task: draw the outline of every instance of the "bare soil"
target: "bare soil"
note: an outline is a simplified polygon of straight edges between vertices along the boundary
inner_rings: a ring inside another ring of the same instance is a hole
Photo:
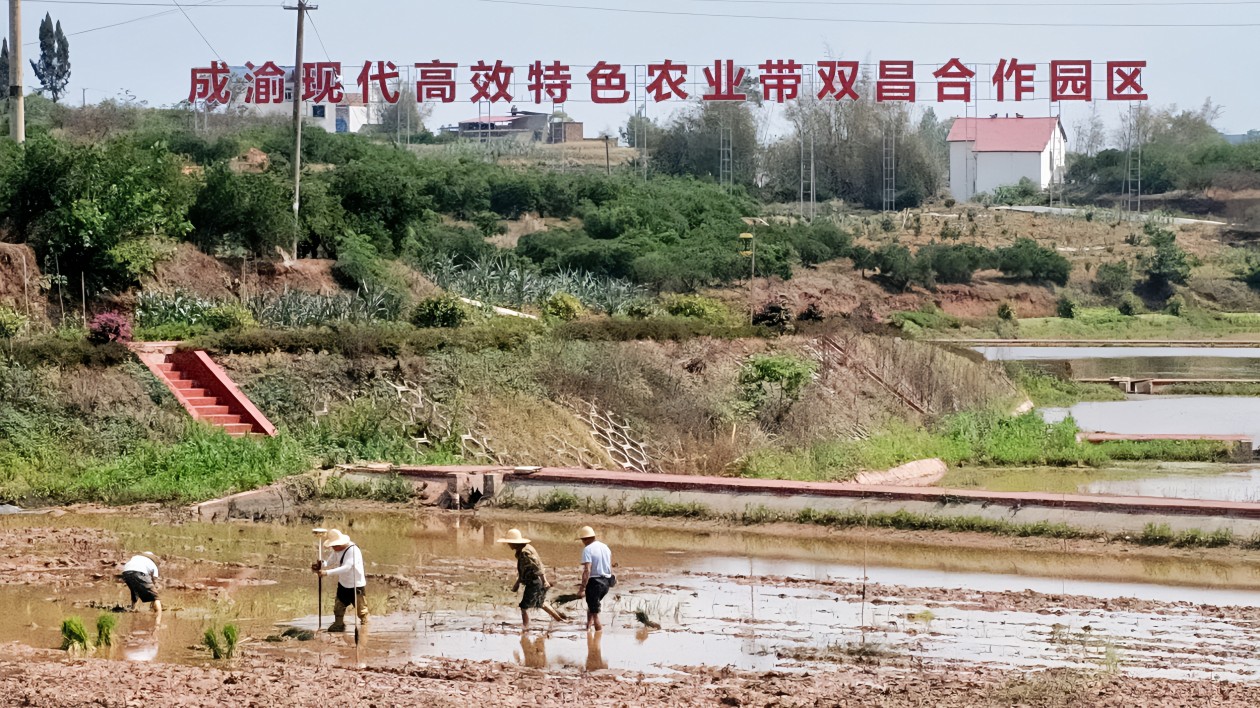
[[[774,706],[783,708],[812,706],[861,707],[1085,706],[1110,706],[1127,708],[1180,707],[1190,705],[1253,706],[1260,702],[1260,686],[1225,682],[1192,682],[1139,678],[1115,674],[1056,670],[1029,673],[978,669],[925,669],[902,666],[838,666],[833,670],[806,674],[738,672],[727,669],[694,669],[663,679],[617,672],[551,673],[510,664],[448,660],[384,669],[327,668],[255,655],[220,668],[65,658],[64,653],[12,645],[0,649],[0,692],[11,705],[56,707],[165,705],[178,706],[266,705],[443,706],[491,705],[496,706]]]

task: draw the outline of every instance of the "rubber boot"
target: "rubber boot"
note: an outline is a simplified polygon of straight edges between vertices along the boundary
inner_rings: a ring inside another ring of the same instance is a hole
[[[348,607],[339,600],[334,603],[334,621],[327,629],[328,632],[339,633],[345,631],[344,615]]]

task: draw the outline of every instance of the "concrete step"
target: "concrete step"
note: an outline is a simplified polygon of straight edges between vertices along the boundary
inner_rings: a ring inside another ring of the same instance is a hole
[[[222,426],[229,435],[240,437],[250,433],[254,427],[248,423],[237,423],[235,424],[227,424]]]
[[[241,423],[241,417],[238,415],[224,414],[216,414],[203,417],[200,419],[207,422],[225,427]]]
[[[188,405],[195,408],[218,405],[218,399],[211,396],[204,396],[196,397],[186,396],[186,400]]]
[[[197,382],[191,379],[173,378],[168,378],[168,380],[174,388],[184,390],[198,388]]]
[[[174,364],[169,362],[165,362],[163,363],[155,365],[158,370],[169,374],[174,371]]]
[[[181,394],[187,399],[197,399],[208,398],[213,402],[219,400],[210,396],[207,390],[200,388],[189,388],[187,389],[180,389]]]
[[[194,406],[194,410],[199,418],[208,418],[212,416],[219,416],[229,414],[230,410],[229,406],[225,405],[217,405],[213,404]]]

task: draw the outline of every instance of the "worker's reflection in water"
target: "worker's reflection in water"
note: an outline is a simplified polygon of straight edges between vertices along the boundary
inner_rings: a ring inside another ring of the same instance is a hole
[[[541,636],[531,638],[523,633],[520,641],[522,653],[522,659],[525,666],[529,668],[542,669],[547,667],[547,660],[545,644],[545,638]]]
[[[602,638],[602,632],[595,632],[587,634],[587,655],[585,667],[587,671],[594,671],[606,669],[608,666],[602,655],[602,650],[601,646]]]
[[[124,659],[128,661],[141,662],[151,662],[156,660],[159,650],[158,632],[161,625],[160,620],[152,624],[142,620],[136,622],[139,626],[129,634],[123,646]]]

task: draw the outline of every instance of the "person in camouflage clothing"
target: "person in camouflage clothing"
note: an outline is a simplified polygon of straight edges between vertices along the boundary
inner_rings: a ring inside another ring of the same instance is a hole
[[[546,577],[546,570],[535,548],[530,545],[530,539],[524,538],[518,529],[510,529],[505,538],[498,539],[498,543],[508,544],[515,552],[517,560],[517,579],[512,589],[513,593],[524,587],[522,599],[519,605],[521,612],[523,630],[527,630],[530,622],[529,609],[540,608],[556,620],[567,620],[566,616],[559,612],[548,603],[546,596],[551,584]]]

